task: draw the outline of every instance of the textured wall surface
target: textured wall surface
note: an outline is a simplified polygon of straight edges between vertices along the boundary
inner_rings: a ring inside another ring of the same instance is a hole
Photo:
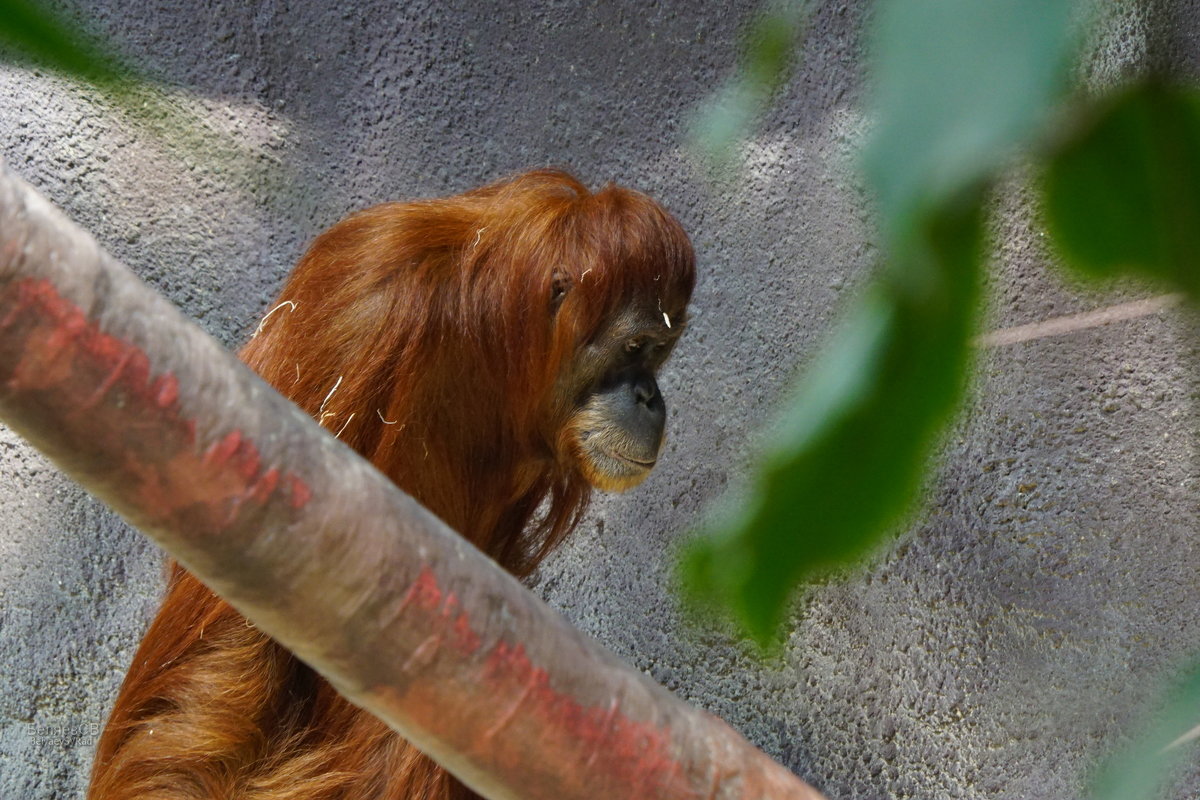
[[[0,66],[0,155],[136,271],[231,348],[246,338],[309,238],[348,211],[381,200],[453,192],[532,165],[566,165],[592,184],[614,179],[649,192],[674,210],[694,237],[702,272],[690,330],[662,379],[670,408],[670,448],[655,476],[629,495],[602,498],[571,542],[535,577],[536,589],[581,627],[685,698],[711,709],[833,798],[1077,798],[1085,771],[1153,701],[1155,687],[1181,659],[1200,650],[1200,562],[1195,399],[1200,368],[1200,326],[1176,311],[982,352],[971,406],[951,438],[925,514],[865,566],[806,590],[796,604],[783,655],[763,665],[731,636],[686,626],[669,589],[670,552],[709,501],[747,468],[757,431],[790,378],[812,353],[875,258],[868,209],[852,163],[867,124],[861,112],[865,2],[820,3],[798,73],[744,151],[744,181],[720,188],[706,184],[680,144],[696,105],[730,73],[739,26],[755,4],[513,2],[364,3],[81,0],[63,10],[90,24],[167,82],[170,102],[207,126],[201,142],[147,130],[84,88],[23,68]],[[161,588],[161,555],[9,432],[0,428],[0,798],[72,797],[82,789],[95,736]],[[990,327],[1019,325],[1152,295],[1155,289],[1130,285],[1083,291],[1051,268],[1024,175],[1016,173],[997,197]],[[1196,2],[1122,3],[1098,31],[1080,80],[1101,87],[1150,65],[1192,72],[1200,65],[1200,12]],[[1173,796],[1200,795],[1200,768],[1183,774]],[[237,158],[220,155],[227,142],[238,142]]]

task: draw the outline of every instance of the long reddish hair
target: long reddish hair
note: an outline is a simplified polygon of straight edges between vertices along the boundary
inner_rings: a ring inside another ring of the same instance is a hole
[[[656,296],[669,306],[685,306],[693,281],[692,249],[679,224],[646,196],[611,185],[593,194],[567,173],[545,170],[445,199],[382,205],[351,216],[321,236],[297,266],[280,297],[296,306],[280,308],[242,352],[244,361],[456,529],[517,574],[526,574],[571,528],[588,500],[589,490],[560,444],[554,384],[577,349],[616,311],[637,297]],[[572,284],[556,314],[550,312],[557,281]],[[544,497],[550,499],[545,514],[529,525]],[[371,268],[348,272],[346,264],[371,264]]]
[[[568,533],[585,507],[591,491],[575,465],[565,430],[568,414],[580,399],[565,378],[573,361],[610,319],[630,305],[653,303],[678,320],[691,295],[694,279],[692,246],[676,221],[647,196],[610,185],[593,193],[565,172],[542,169],[445,199],[381,205],[353,215],[320,236],[298,264],[259,330],[240,354],[248,365],[454,528],[517,575],[525,575]],[[355,706],[177,566],[166,599],[134,660],[97,750],[90,797],[97,800],[145,796],[172,798],[441,800],[473,795],[405,741]]]

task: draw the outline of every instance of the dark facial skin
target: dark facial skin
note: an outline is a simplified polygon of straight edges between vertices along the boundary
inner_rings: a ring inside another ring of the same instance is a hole
[[[639,484],[655,466],[664,438],[666,407],[656,381],[656,375],[671,353],[686,324],[683,309],[665,313],[655,308],[636,307],[627,310],[582,350],[568,383],[578,388],[568,425],[581,471],[595,487],[610,491],[625,491]]]

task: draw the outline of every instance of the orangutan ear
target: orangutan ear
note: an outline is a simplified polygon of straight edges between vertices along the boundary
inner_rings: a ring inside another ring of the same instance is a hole
[[[550,307],[552,314],[557,312],[570,289],[572,285],[572,281],[569,275],[564,271],[560,269],[555,269],[552,276]]]

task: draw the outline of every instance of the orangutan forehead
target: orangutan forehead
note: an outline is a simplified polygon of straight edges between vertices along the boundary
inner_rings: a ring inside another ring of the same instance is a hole
[[[671,308],[654,304],[639,303],[630,305],[608,321],[607,331],[609,335],[616,339],[624,339],[639,336],[647,336],[664,341],[676,338],[682,333],[687,323],[686,310],[682,308]]]
[[[691,283],[665,273],[657,281],[651,276],[614,272],[605,275],[601,269],[586,269],[578,276],[572,276],[570,290],[578,295],[577,300],[587,309],[595,322],[611,325],[615,319],[627,320],[629,325],[643,328],[661,324],[669,329],[686,316],[686,308],[691,296]]]

